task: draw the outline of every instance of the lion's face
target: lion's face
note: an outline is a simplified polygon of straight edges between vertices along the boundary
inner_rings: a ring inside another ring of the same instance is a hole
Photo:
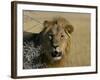
[[[65,52],[68,47],[70,44],[67,44],[70,42],[71,34],[73,31],[73,26],[67,21],[63,18],[57,18],[56,20],[50,21],[45,21],[44,24],[45,28],[44,31],[44,35],[48,37],[49,42],[49,46],[50,45],[52,50],[51,51],[49,54],[49,58],[51,55],[51,59],[54,61],[57,61],[62,59],[66,52]]]

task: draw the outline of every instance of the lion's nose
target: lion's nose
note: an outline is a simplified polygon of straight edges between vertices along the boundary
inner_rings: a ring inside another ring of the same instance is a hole
[[[62,52],[61,51],[59,47],[56,47],[56,51],[58,52]]]

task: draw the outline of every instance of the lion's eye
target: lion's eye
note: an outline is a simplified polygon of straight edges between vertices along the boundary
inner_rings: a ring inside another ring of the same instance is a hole
[[[49,35],[49,39],[51,40],[53,36],[50,32]]]
[[[51,40],[52,38],[53,37],[49,35],[49,39]]]

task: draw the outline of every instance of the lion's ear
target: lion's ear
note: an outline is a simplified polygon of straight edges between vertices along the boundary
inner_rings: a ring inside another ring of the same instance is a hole
[[[71,25],[67,25],[65,28],[68,32],[69,33],[71,34],[74,30],[73,26]]]

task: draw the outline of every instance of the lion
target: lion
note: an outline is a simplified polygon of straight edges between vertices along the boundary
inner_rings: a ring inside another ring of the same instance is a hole
[[[61,17],[57,17],[59,18],[54,18],[54,19],[50,21],[51,20],[45,20],[43,24],[44,28],[42,32],[40,34],[42,35],[41,39],[43,47],[42,51],[45,51],[43,56],[46,55],[44,58],[46,58],[43,60],[46,60],[48,64],[49,67],[55,67],[66,66],[67,64],[67,57],[69,53],[71,44],[71,35],[74,30],[73,26],[71,25],[69,21],[68,22],[65,18]]]

